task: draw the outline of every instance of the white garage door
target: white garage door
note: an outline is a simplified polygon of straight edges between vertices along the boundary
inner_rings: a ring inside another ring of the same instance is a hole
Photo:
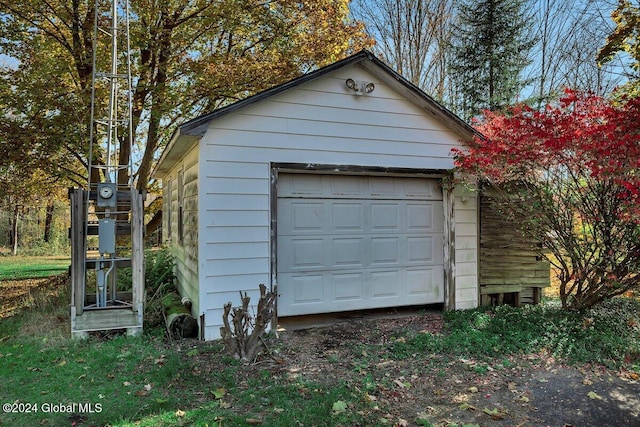
[[[277,229],[277,256],[278,314],[284,316],[444,302],[443,241],[443,213],[442,194],[438,180],[412,178],[296,174],[280,174],[278,182]]]

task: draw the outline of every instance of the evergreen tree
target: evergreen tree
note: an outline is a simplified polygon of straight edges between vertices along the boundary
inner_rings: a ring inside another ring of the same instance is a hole
[[[522,71],[530,62],[528,54],[535,42],[531,35],[530,20],[526,13],[524,0],[462,0],[458,10],[458,21],[454,28],[452,47],[451,70],[453,89],[452,107],[459,115],[468,120],[484,109],[498,111],[512,103],[526,83],[521,76]]]

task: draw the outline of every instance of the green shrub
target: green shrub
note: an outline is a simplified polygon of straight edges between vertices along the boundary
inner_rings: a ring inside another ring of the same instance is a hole
[[[404,358],[423,353],[448,353],[463,357],[492,358],[515,354],[544,352],[570,362],[598,363],[613,367],[626,363],[637,364],[640,359],[640,301],[626,298],[614,298],[588,310],[578,311],[563,310],[557,302],[524,306],[520,308],[504,306],[445,312],[445,332],[436,335],[425,333],[415,335],[393,342],[389,349],[396,357]]]
[[[145,251],[145,290],[147,297],[145,311],[145,321],[148,326],[156,326],[162,324],[163,320],[161,302],[163,296],[168,292],[174,290],[174,281],[175,277],[174,272],[174,260],[168,248],[161,249],[154,249]],[[118,270],[118,290],[131,290],[132,276],[131,268],[123,268]]]

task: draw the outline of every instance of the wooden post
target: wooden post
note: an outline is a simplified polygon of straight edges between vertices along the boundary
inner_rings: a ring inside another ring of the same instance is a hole
[[[270,285],[270,292],[276,292],[277,286],[277,238],[278,234],[277,227],[277,218],[278,214],[277,209],[278,204],[277,201],[278,169],[271,163],[270,176],[270,252],[270,266],[271,270]],[[276,295],[274,302],[273,317],[271,320],[271,327],[277,332],[278,318],[277,303],[280,295]],[[201,328],[204,330],[204,323]]]
[[[444,282],[445,310],[453,310],[456,308],[455,299],[455,283],[456,279],[455,274],[455,202],[454,187],[451,181],[451,177],[445,177],[442,181],[444,213]]]
[[[138,311],[140,307],[144,304],[144,245],[144,238],[143,234],[144,226],[144,196],[137,189],[131,189],[131,206],[132,210],[131,227],[132,251],[131,259],[132,277],[132,303],[134,312]]]
[[[85,190],[81,188],[75,188],[70,190],[69,195],[71,203],[71,228],[70,232],[71,244],[71,285],[72,299],[71,303],[75,308],[75,315],[82,315],[85,301],[85,267],[86,269],[85,260],[85,206],[87,194]]]
[[[533,290],[533,304],[539,304],[541,301],[542,289],[539,287],[534,287]]]

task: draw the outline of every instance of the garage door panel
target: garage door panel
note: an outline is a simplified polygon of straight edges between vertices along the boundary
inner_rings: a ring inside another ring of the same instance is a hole
[[[287,174],[281,173],[278,178],[278,196],[282,198],[293,198],[338,199],[342,198],[406,200],[412,199],[419,200],[442,200],[442,192],[439,180],[433,179],[379,176],[349,176],[341,175],[297,174]]]
[[[292,262],[290,266],[291,270],[314,268],[323,269],[325,266],[323,262],[325,258],[324,254],[325,244],[323,239],[298,239],[291,241],[292,253]]]
[[[299,174],[295,175],[284,175],[280,180],[279,186],[282,188],[282,194],[286,193],[298,197],[310,196],[313,197],[320,197],[324,196],[323,187],[324,182],[321,176],[309,174]]]
[[[406,179],[402,180],[404,188],[404,193],[407,197],[428,200],[442,200],[442,193],[440,183],[436,180],[427,180],[415,178],[413,179]]]
[[[370,230],[375,232],[379,230],[390,231],[399,231],[400,227],[400,206],[398,202],[384,203],[379,203],[378,202],[370,204],[371,220]]]
[[[363,193],[363,181],[355,177],[350,177],[356,179],[345,179],[341,176],[331,176],[324,180],[328,184],[326,187],[325,195],[332,197],[357,197]]]
[[[337,233],[340,232],[364,232],[364,227],[365,223],[364,218],[364,211],[365,207],[363,202],[353,202],[349,203],[345,202],[338,202],[332,203],[330,200],[325,202],[325,211],[330,209],[332,221],[332,231]]]
[[[443,302],[444,287],[443,252],[443,206],[438,194],[439,184],[434,180],[352,176],[348,177],[320,175],[298,181],[287,174],[282,174],[284,189],[278,183],[278,228],[277,255],[278,313],[282,316]],[[418,197],[431,198],[422,201]]]
[[[371,249],[371,266],[379,267],[380,266],[399,265],[400,263],[401,252],[400,247],[400,237],[372,237],[370,245]]]
[[[291,279],[292,286],[288,294],[293,296],[292,304],[301,305],[299,304],[322,303],[326,298],[324,291],[324,279],[322,274],[312,275],[292,276]]]
[[[332,277],[334,292],[334,297],[335,301],[359,301],[363,300],[363,272],[353,272],[355,273],[333,274]]]
[[[330,265],[332,267],[345,268],[343,267],[356,268],[361,268],[365,267],[366,261],[366,252],[363,238],[361,236],[356,238],[333,238],[325,240],[326,244],[331,245],[329,249],[332,254],[332,261]]]
[[[285,218],[284,219],[289,221],[283,221],[283,223],[288,225],[289,230],[282,230],[294,233],[306,233],[315,231],[321,233],[324,229],[324,212],[325,210],[322,202],[315,202],[317,203],[307,202],[291,201],[287,207],[288,212],[292,217],[291,219]]]
[[[400,192],[398,187],[399,185],[397,179],[368,179],[369,187],[369,193],[371,196],[375,196],[392,199],[396,199]]]
[[[444,215],[442,202],[438,201],[421,203],[411,202],[407,204],[406,211],[407,231],[412,232],[428,232],[443,233],[444,229]]]
[[[403,292],[404,294],[404,287],[402,286],[401,273],[397,270],[393,270],[389,271],[371,271],[371,285],[372,293],[371,297],[375,299],[388,298],[386,299],[392,298],[396,301]]]
[[[408,237],[406,246],[407,250],[407,264],[430,264],[441,263],[441,260],[435,258],[437,252],[441,252],[441,249],[435,243],[436,240],[441,240],[430,236],[426,236],[422,237]]]
[[[413,297],[428,301],[428,303],[444,303],[443,280],[439,270],[435,269],[412,269],[407,271],[407,294]]]

